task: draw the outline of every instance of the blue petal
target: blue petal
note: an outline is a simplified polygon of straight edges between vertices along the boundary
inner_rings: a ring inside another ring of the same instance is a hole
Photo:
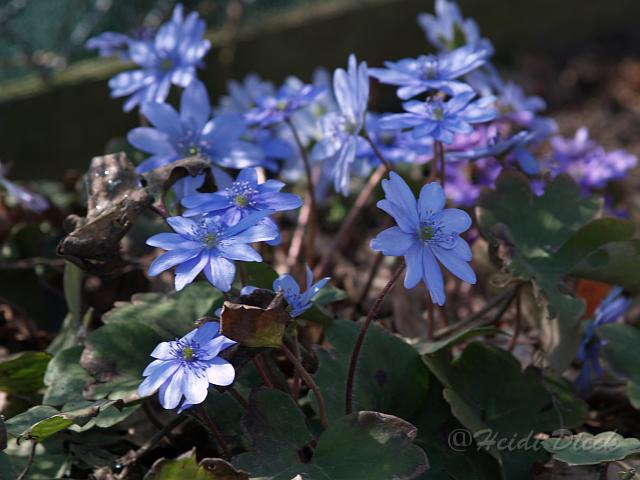
[[[150,266],[148,272],[148,276],[156,276],[168,269],[174,266],[191,259],[199,254],[201,250],[173,250],[164,253],[154,260]]]
[[[438,216],[438,218],[443,225],[448,230],[457,233],[461,233],[469,229],[472,224],[471,217],[464,211],[459,209],[449,208],[442,211]]]
[[[444,207],[446,200],[444,192],[440,184],[436,182],[431,182],[431,183],[424,185],[421,189],[418,201],[418,205],[420,220],[424,222],[425,221],[435,214],[441,212]]]
[[[424,248],[422,253],[423,273],[425,284],[430,293],[431,298],[434,303],[441,306],[445,304],[445,300],[444,283],[442,273],[435,259],[433,254],[429,248]]]
[[[276,279],[273,283],[273,288],[275,292],[281,289],[286,292],[297,294],[301,293],[299,285],[292,275],[288,274],[283,274]]]
[[[222,358],[216,358],[211,361],[211,365],[207,369],[207,374],[208,380],[211,384],[219,386],[227,386],[233,383],[235,376],[235,370],[231,364]]]
[[[235,267],[234,263],[224,258],[211,256],[208,265],[205,266],[204,272],[209,282],[222,291],[225,292],[229,290],[235,276]]]
[[[445,249],[433,244],[432,250],[440,262],[454,275],[462,280],[471,284],[476,284],[476,277],[475,273],[467,261],[460,257],[457,253],[455,249]]]
[[[199,80],[193,80],[183,92],[181,99],[180,110],[180,116],[183,122],[188,125],[196,131],[201,131],[204,127],[209,118],[211,112],[211,108],[209,102],[209,98],[205,86]]]
[[[146,103],[141,107],[141,112],[151,123],[157,129],[167,134],[173,138],[179,138],[183,133],[180,118],[178,114],[169,104],[152,102],[154,103]]]
[[[373,239],[371,241],[370,245],[373,250],[382,252],[384,255],[397,256],[404,255],[412,244],[414,239],[411,235],[407,233],[398,227],[391,227],[381,232]]]
[[[218,247],[218,249],[221,253],[223,257],[232,260],[252,262],[261,262],[262,258],[260,254],[247,244],[234,242],[233,239],[229,239],[232,241],[221,243]]]
[[[142,382],[138,388],[138,394],[142,397],[151,395],[157,391],[179,368],[179,362],[164,362],[165,366],[160,366],[154,369],[152,374],[150,375]]]
[[[409,289],[414,287],[423,279],[422,254],[423,247],[420,243],[416,242],[408,249],[405,255],[406,271],[404,282],[404,287]]]
[[[153,128],[145,127],[139,127],[130,131],[127,136],[128,141],[135,147],[147,153],[156,154],[167,154],[174,153],[174,149],[168,139],[167,134]]]
[[[385,195],[386,202],[382,201],[378,203],[378,206],[394,217],[399,226],[406,232],[411,233],[416,231],[419,226],[419,219],[416,204],[416,200],[411,190],[401,177],[396,172],[390,172],[390,180],[383,180],[382,185]]]
[[[147,239],[146,244],[152,246],[161,248],[165,250],[186,249],[196,249],[201,248],[201,244],[194,241],[190,241],[175,233],[159,233]]]
[[[204,370],[200,370],[186,369],[182,379],[182,384],[181,388],[186,402],[192,405],[196,405],[201,403],[206,399],[208,391],[209,383],[207,376]]]
[[[220,328],[220,322],[206,322],[196,330],[196,332],[193,338],[194,340],[202,345],[213,340],[219,332]]]
[[[173,409],[177,407],[183,395],[182,388],[182,381],[184,374],[183,369],[179,368],[175,372],[171,378],[160,386],[159,397],[161,405],[166,409]]]
[[[209,260],[209,251],[202,251],[200,255],[181,264],[176,268],[174,281],[176,291],[180,291],[187,285],[192,282],[203,269]]]

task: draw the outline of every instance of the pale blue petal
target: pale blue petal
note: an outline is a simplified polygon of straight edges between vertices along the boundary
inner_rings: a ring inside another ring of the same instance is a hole
[[[442,272],[436,261],[432,252],[429,247],[424,247],[422,253],[422,261],[423,273],[425,284],[430,293],[431,298],[434,303],[441,306],[445,304],[445,297],[444,284]]]
[[[235,378],[235,370],[231,364],[222,358],[217,358],[211,361],[211,366],[209,366],[206,373],[207,373],[208,380],[211,384],[219,386],[227,386],[232,384]]]
[[[148,276],[156,276],[172,267],[199,255],[201,250],[173,250],[164,253],[154,260],[150,266],[148,272]]]
[[[381,252],[385,255],[392,256],[400,256],[405,254],[414,241],[415,237],[407,233],[398,227],[391,227],[381,232],[373,239],[371,241],[370,245],[373,250]]]

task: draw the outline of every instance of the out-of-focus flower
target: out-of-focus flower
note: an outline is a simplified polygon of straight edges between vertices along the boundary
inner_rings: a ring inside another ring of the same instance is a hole
[[[366,62],[358,64],[355,55],[350,55],[348,71],[337,69],[334,74],[333,90],[339,107],[339,112],[329,112],[321,120],[321,125],[323,137],[313,148],[311,156],[314,162],[323,162],[323,173],[333,179],[335,191],[348,196],[351,170],[356,157],[358,143],[364,141],[359,136],[364,126],[369,94],[369,82]]]
[[[46,210],[50,207],[49,202],[40,194],[30,191],[6,178],[8,168],[0,163],[0,186],[2,186],[13,200],[21,205],[25,208],[37,212],[42,212]]]
[[[582,186],[584,192],[588,193],[593,189],[603,189],[609,181],[616,180],[624,177],[628,171],[637,164],[637,157],[623,150],[616,150],[607,152],[599,145],[589,138],[589,131],[583,126],[576,133],[574,137],[568,139],[558,136],[552,137],[551,142],[553,153],[552,158],[548,159],[548,166],[553,174],[568,173]]]
[[[420,14],[417,21],[424,31],[430,43],[440,50],[452,50],[467,45],[475,46],[481,44],[486,45],[490,45],[487,40],[481,38],[478,26],[472,19],[464,19],[456,2],[448,0],[436,0],[435,7],[436,15],[426,14]]]
[[[580,345],[578,353],[578,358],[582,363],[582,367],[576,382],[579,391],[584,393],[590,388],[592,376],[602,376],[603,371],[599,358],[600,351],[602,347],[606,342],[598,337],[596,332],[597,328],[605,324],[613,323],[619,320],[624,314],[630,305],[632,300],[623,295],[623,289],[620,287],[614,287],[609,294],[595,311],[593,319],[584,332]]]
[[[496,108],[498,112],[498,118],[502,120],[507,120],[515,123],[523,127],[530,127],[535,118],[538,113],[546,108],[546,103],[541,97],[535,96],[527,96],[519,85],[509,82],[501,90],[496,99]]]
[[[166,100],[171,84],[186,88],[196,77],[196,67],[200,66],[202,59],[211,47],[210,42],[203,38],[206,27],[204,21],[200,20],[195,11],[184,17],[182,4],[178,4],[174,9],[171,20],[161,26],[153,38],[149,40],[128,39],[128,58],[141,68],[118,74],[109,81],[112,98],[129,96],[123,107],[126,112],[146,102],[162,102]],[[101,42],[106,48],[105,37]]]
[[[292,88],[290,85],[284,84],[275,95],[258,97],[256,101],[257,105],[245,114],[245,118],[249,125],[256,125],[263,128],[273,124],[281,123],[290,118],[296,112],[303,108],[308,106],[320,96],[325,91],[322,88],[311,85],[303,85],[299,88]]]
[[[480,67],[486,62],[491,52],[485,49],[476,49],[472,46],[466,46],[450,52],[437,55],[424,55],[414,59],[405,59],[395,62],[385,62],[386,68],[369,68],[369,74],[383,83],[398,86],[397,94],[400,99],[406,100],[427,91],[440,91],[453,95],[471,91],[471,87],[467,83],[455,80]]]
[[[240,114],[222,114],[211,119],[211,107],[206,89],[202,83],[196,80],[185,89],[182,95],[179,114],[167,103],[145,103],[140,111],[150,121],[153,127],[139,127],[130,131],[127,138],[130,143],[137,148],[152,155],[137,167],[138,172],[142,173],[159,167],[189,156],[200,155],[219,167],[242,168],[258,165],[263,161],[263,154],[258,147],[240,139],[246,128],[243,118]]]
[[[233,80],[228,83],[228,96],[223,97],[220,102],[219,113],[245,113],[256,107],[258,98],[274,95],[275,89],[272,83],[262,80],[257,74],[249,74],[240,82]]]
[[[142,373],[145,378],[138,388],[138,393],[142,398],[158,392],[160,404],[166,409],[173,409],[179,406],[184,398],[180,411],[201,403],[206,399],[209,385],[226,386],[232,384],[235,378],[235,369],[231,364],[219,356],[220,352],[236,344],[236,342],[220,334],[219,322],[208,322],[178,340],[160,343],[150,355],[155,358]]]
[[[85,44],[85,48],[91,50],[98,50],[98,54],[103,57],[118,56],[123,60],[129,60],[129,45],[130,37],[124,34],[116,32],[104,32],[96,36],[89,38]]]
[[[226,292],[230,289],[235,275],[235,261],[262,262],[262,257],[249,245],[256,242],[274,240],[278,235],[278,229],[267,223],[258,223],[273,211],[262,211],[248,215],[232,227],[219,216],[211,216],[193,219],[180,216],[167,218],[167,222],[175,233],[160,233],[149,238],[146,244],[168,250],[153,261],[148,270],[149,276],[155,276],[176,265],[175,286],[176,290],[180,290],[193,281],[202,270],[209,282],[222,291]]]
[[[453,274],[464,281],[474,284],[477,277],[468,262],[472,260],[472,253],[470,247],[459,235],[471,226],[471,219],[467,213],[458,209],[444,208],[446,199],[442,187],[435,182],[423,186],[417,201],[408,186],[398,174],[391,172],[390,179],[382,182],[385,198],[377,203],[378,207],[393,217],[397,225],[381,232],[371,242],[371,248],[386,255],[397,256],[404,255],[407,269],[404,281],[405,288],[414,288],[420,281],[424,281],[433,302],[444,306],[445,300],[444,282],[441,270],[436,259]]]
[[[475,92],[466,92],[455,96],[447,101],[432,99],[426,102],[414,101],[406,102],[403,106],[408,113],[386,115],[379,121],[382,129],[403,129],[410,128],[414,137],[418,138],[428,136],[438,141],[449,144],[453,143],[455,134],[459,133],[468,134],[473,132],[472,124],[485,122],[495,119],[496,113],[492,106],[496,98],[491,97],[482,97],[472,102]]]

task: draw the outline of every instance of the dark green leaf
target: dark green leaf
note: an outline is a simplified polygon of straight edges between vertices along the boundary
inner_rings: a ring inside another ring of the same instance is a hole
[[[354,386],[354,409],[377,411],[409,419],[424,407],[424,402],[429,383],[429,373],[415,349],[399,338],[374,324],[368,331],[360,356]],[[360,328],[357,323],[338,319],[325,329],[325,344],[317,351],[319,366],[315,379],[324,395],[329,421],[340,418],[344,415],[345,403],[346,378],[352,351]]]
[[[448,338],[438,341],[429,342],[427,341],[415,343],[414,347],[420,355],[433,354],[443,349],[449,349],[451,347],[467,340],[481,336],[491,336],[500,334],[504,335],[508,335],[507,333],[494,327],[480,327],[460,332]]]
[[[144,480],[248,480],[249,476],[244,472],[236,470],[232,465],[221,459],[204,459],[199,464],[197,463],[195,449],[171,460],[163,459],[156,461],[149,472],[145,475]]]
[[[499,450],[493,441],[486,442],[490,435],[496,435],[498,439],[525,439],[540,432],[552,432],[560,428],[568,428],[582,424],[587,409],[585,404],[570,393],[568,385],[558,380],[544,378],[541,372],[531,367],[523,371],[518,361],[509,352],[472,342],[459,358],[450,363],[444,352],[424,357],[426,363],[445,388],[443,393],[455,417],[474,434],[479,445],[484,446],[501,463],[507,479],[529,477],[532,463],[538,458],[546,456],[533,449],[513,449]]]
[[[640,330],[636,327],[626,324],[610,324],[601,326],[597,330],[597,334],[607,342],[603,348],[603,353],[608,363],[615,372],[628,380],[627,387],[627,393],[632,404],[636,409],[640,409],[640,351],[638,347],[640,340]]]
[[[640,250],[640,240],[628,240],[608,243],[592,253],[574,267],[571,273],[575,276],[609,283],[622,286],[627,289],[634,291],[640,290]]]
[[[89,374],[80,366],[80,358],[84,347],[80,346],[75,346],[59,352],[49,363],[44,377],[44,381],[48,388],[45,393],[42,403],[47,405],[60,406],[65,403],[83,398],[82,393],[86,384],[90,378]]]
[[[10,393],[22,395],[31,395],[41,390],[44,386],[43,380],[45,371],[52,356],[44,352],[25,352],[0,362],[0,390]]]

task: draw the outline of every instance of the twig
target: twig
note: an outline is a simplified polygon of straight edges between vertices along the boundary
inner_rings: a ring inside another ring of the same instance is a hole
[[[60,258],[31,257],[33,258],[22,259],[10,261],[0,261],[0,270],[27,270],[35,268],[39,266],[52,267],[50,268],[61,269],[65,264],[65,260]]]
[[[515,347],[517,343],[517,340],[519,336],[521,328],[521,300],[520,289],[518,289],[515,300],[516,304],[516,313],[514,329],[512,336],[508,345],[507,350],[511,352]]]
[[[358,196],[352,208],[342,224],[333,241],[325,252],[320,262],[314,271],[315,277],[319,278],[325,276],[327,272],[331,258],[339,252],[355,223],[359,215],[377,186],[388,172],[387,166],[381,165],[371,176],[366,184]]]
[[[489,312],[501,304],[506,299],[514,295],[515,291],[523,284],[519,282],[491,299],[477,312],[462,320],[439,330],[434,333],[434,339],[437,340],[457,331],[475,322],[483,317]],[[487,323],[492,323],[493,321]]]
[[[431,167],[429,173],[428,179],[428,183],[434,182],[436,180],[437,174],[438,151],[440,144],[440,142],[435,141],[433,145],[433,157],[431,161]]]
[[[345,402],[346,402],[345,409],[347,415],[353,412],[353,388],[358,359],[367,332],[374,317],[378,311],[382,302],[404,270],[405,266],[404,260],[394,273],[379,295],[369,311],[365,321],[361,328],[360,332],[357,338],[351,357],[347,378]]]
[[[201,404],[197,406],[197,410],[200,414],[202,419],[208,430],[218,445],[219,450],[222,454],[225,460],[230,460],[232,455],[224,439],[224,436],[211,417],[204,406]]]
[[[293,135],[303,161],[304,166],[307,179],[307,183],[310,211],[308,225],[308,233],[306,249],[306,263],[311,266],[315,247],[315,238],[317,233],[318,223],[318,215],[315,190],[314,181],[309,157],[307,152],[303,145],[297,130],[291,120],[287,118],[286,122],[290,129]]]
[[[445,187],[445,171],[446,167],[445,162],[445,148],[443,144],[439,142],[436,143],[439,143],[439,148],[440,170],[440,179],[441,185],[444,190]]]
[[[328,422],[326,412],[325,400],[318,386],[309,373],[308,373],[299,360],[283,343],[280,347],[294,367],[300,374],[307,385],[314,393],[318,402],[320,422],[324,429],[328,429]]]
[[[36,451],[37,444],[37,440],[31,440],[31,447],[28,458],[27,463],[24,469],[21,473],[15,480],[22,480],[26,479],[29,472],[33,464]]]

